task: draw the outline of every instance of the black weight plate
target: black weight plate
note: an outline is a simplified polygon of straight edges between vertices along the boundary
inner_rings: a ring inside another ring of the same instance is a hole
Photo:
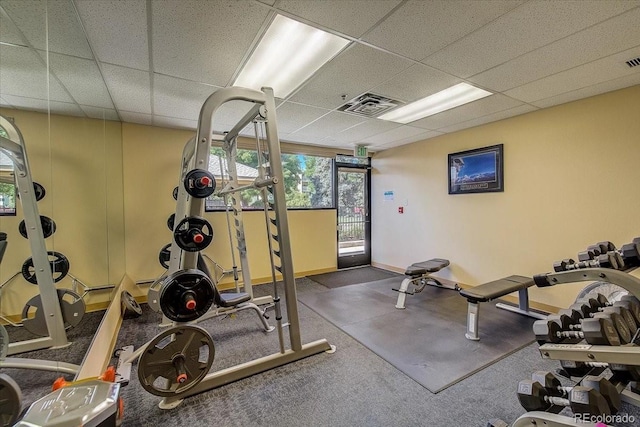
[[[211,196],[214,192],[216,188],[216,182],[212,173],[203,169],[193,169],[187,173],[184,179],[184,186],[187,192],[192,196],[198,198],[205,198]]]
[[[173,213],[168,217],[167,221],[167,225],[169,229],[169,230],[173,232],[175,223],[175,213]]]
[[[176,186],[173,190],[172,195],[175,201],[176,200],[177,202],[178,196],[178,192],[179,188]]]
[[[34,190],[36,201],[40,201],[41,200],[45,197],[46,193],[46,191],[44,187],[40,184],[36,182],[33,182]]]
[[[195,252],[203,250],[210,244],[213,239],[213,229],[210,223],[205,219],[201,217],[186,217],[174,228],[174,239],[180,248],[188,252]]]
[[[165,278],[161,286],[159,297],[159,302],[161,310],[168,319],[178,322],[189,322],[197,319],[206,313],[214,303],[215,289],[214,285],[209,277],[201,271],[196,269],[189,269],[176,271]]]
[[[159,257],[158,258],[160,263],[163,268],[168,269],[171,255],[171,248],[172,244],[170,243],[163,247],[159,253]]]
[[[85,313],[86,306],[81,296],[69,289],[57,289],[57,292],[62,314],[65,329],[69,329],[74,326],[78,325]],[[22,323],[24,328],[35,335],[46,336],[49,334],[44,313],[41,295],[34,295],[25,305],[22,312]],[[30,311],[35,315],[29,316]],[[36,309],[34,314],[31,309]]]
[[[198,384],[207,375],[214,361],[215,351],[213,340],[207,331],[197,326],[189,325],[181,325],[163,331],[149,342],[140,356],[137,367],[139,380],[144,389],[154,395],[164,397],[177,396]]]
[[[48,255],[54,283],[61,281],[68,273],[70,268],[70,264],[67,258],[61,253],[53,251],[48,251]],[[36,274],[32,258],[29,258],[23,263],[21,271],[24,278],[30,283],[37,284]]]
[[[0,427],[8,427],[13,425],[21,413],[22,405],[22,394],[20,389],[16,382],[12,378],[5,374],[0,374]]]
[[[136,318],[142,315],[142,310],[140,306],[133,296],[129,292],[125,290],[126,291],[122,291],[121,296],[122,305],[124,309],[123,314],[126,312],[133,314]]]
[[[43,233],[44,238],[48,238],[55,233],[57,227],[55,222],[50,218],[42,215],[40,216]],[[28,238],[25,221],[23,219],[19,224],[18,228],[19,232],[24,238]]]

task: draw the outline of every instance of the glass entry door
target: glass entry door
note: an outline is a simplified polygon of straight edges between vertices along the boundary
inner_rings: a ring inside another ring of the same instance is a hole
[[[370,236],[371,230],[369,206],[370,205],[369,192],[370,173],[369,169],[354,167],[337,167],[337,201],[338,259],[338,269],[371,264],[371,249]]]

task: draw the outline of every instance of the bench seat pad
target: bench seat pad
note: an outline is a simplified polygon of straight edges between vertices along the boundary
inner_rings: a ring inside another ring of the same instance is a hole
[[[430,273],[436,272],[445,267],[449,266],[449,260],[443,259],[435,258],[430,260],[418,263],[413,264],[407,268],[404,274],[410,276],[415,276]]]
[[[219,299],[215,298],[216,301],[214,301],[218,306],[223,307],[233,307],[237,305],[250,300],[251,296],[247,293],[241,292],[243,293],[219,293]]]
[[[471,302],[486,302],[513,292],[533,286],[534,283],[532,278],[518,275],[513,275],[501,279],[483,284],[472,288],[460,290],[460,294],[466,298]]]

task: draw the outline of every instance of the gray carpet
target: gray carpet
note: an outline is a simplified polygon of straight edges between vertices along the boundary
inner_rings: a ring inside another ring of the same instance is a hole
[[[401,275],[388,271],[373,267],[367,266],[365,267],[361,267],[309,276],[307,277],[316,282],[329,288],[334,288],[386,279],[396,277],[402,277]]]
[[[483,304],[480,309],[480,342],[465,339],[467,303],[456,291],[428,286],[421,293],[407,297],[405,310],[395,309],[397,294],[391,288],[399,288],[402,277],[384,280],[328,290],[324,292],[300,295],[300,301],[432,392],[437,393],[492,363],[533,342],[532,325],[534,320],[496,308],[494,303]]]
[[[488,419],[498,417],[510,423],[524,412],[518,403],[515,391],[519,380],[529,377],[532,371],[542,369],[553,370],[559,363],[541,359],[535,344],[527,347],[437,394],[433,394],[304,305],[299,304],[303,343],[326,337],[338,349],[334,354],[320,354],[187,399],[173,411],[162,411],[157,406],[159,399],[143,390],[135,375],[122,392],[125,402],[124,427],[151,426],[175,427],[194,426],[242,427],[265,426],[292,427],[311,426],[353,427],[421,426],[440,427],[451,426],[484,427]],[[277,351],[277,335],[261,332],[256,314],[244,312],[234,318],[214,319],[203,323],[213,336],[216,347],[216,358],[213,369],[217,370],[238,361],[244,361]],[[156,324],[161,317],[144,306],[143,318],[125,321],[118,340],[119,345],[133,344],[140,345],[160,331]],[[328,289],[308,279],[297,279],[299,297],[311,293],[323,293]],[[25,378],[42,376],[42,372],[22,371],[20,379],[26,384]],[[271,293],[271,286],[255,287],[257,296]],[[625,405],[622,410],[640,418],[640,411]],[[64,357],[64,350],[58,350],[57,357]],[[625,427],[635,424],[618,424]]]

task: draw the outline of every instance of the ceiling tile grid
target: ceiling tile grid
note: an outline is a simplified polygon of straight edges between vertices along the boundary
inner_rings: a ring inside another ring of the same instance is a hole
[[[150,114],[146,114],[134,112],[119,110],[120,117],[124,122],[140,124],[147,125],[153,125],[153,116]]]
[[[361,36],[396,7],[402,0],[325,0],[321,1],[295,0],[280,0],[277,5],[278,9],[339,32],[357,38]]]
[[[505,119],[534,111],[538,109],[534,106],[525,104],[519,106],[480,117],[438,129],[438,131],[445,133],[450,133],[469,128]]]
[[[319,108],[291,102],[284,102],[276,109],[276,116],[278,123],[278,129],[283,133],[291,133],[329,113],[331,110]]]
[[[117,112],[113,109],[101,108],[92,106],[80,105],[80,107],[85,114],[90,118],[92,118],[104,120],[119,121],[120,119]]]
[[[153,29],[153,65],[156,72],[223,87],[230,83],[231,78],[269,14],[269,9],[257,3],[242,1],[218,1],[209,3],[192,0],[168,0],[152,3]]]
[[[219,88],[198,83],[157,74],[154,78],[153,88],[154,114],[157,115],[196,121],[199,116],[200,109],[205,100],[214,92]]]
[[[13,106],[19,109],[24,109],[34,111],[47,113],[50,110],[52,114],[60,114],[73,116],[84,117],[85,115],[78,105],[74,103],[70,103],[30,98],[11,95],[3,94],[3,98]]]
[[[149,70],[149,52],[147,32],[147,17],[146,2],[139,0],[132,1],[102,0],[98,1],[90,0],[76,0],[77,8],[98,61],[143,70]]]
[[[466,78],[512,59],[609,18],[621,13],[637,5],[636,2],[589,0],[550,2],[530,1],[497,19],[490,24],[423,60],[422,62],[449,73]]]
[[[422,134],[425,134],[425,129],[415,127],[408,125],[403,125],[390,130],[364,139],[362,142],[374,146],[387,144],[396,141],[410,139]]]
[[[407,144],[418,141],[425,140],[438,136],[443,135],[443,133],[438,131],[428,131],[421,133],[417,134],[410,137],[398,139],[378,146],[375,148],[382,149],[387,149]]]
[[[293,133],[294,136],[298,135],[312,137],[319,135],[326,137],[334,136],[336,134],[342,131],[362,123],[365,119],[344,113],[338,112],[332,112],[328,114],[300,129]]]
[[[148,72],[106,64],[102,64],[102,70],[105,81],[116,106],[120,110],[151,114],[151,89],[150,76]]]

